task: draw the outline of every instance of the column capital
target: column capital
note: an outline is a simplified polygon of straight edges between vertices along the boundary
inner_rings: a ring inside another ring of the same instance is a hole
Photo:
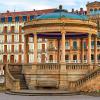
[[[61,30],[61,34],[65,34],[67,32],[65,30]]]

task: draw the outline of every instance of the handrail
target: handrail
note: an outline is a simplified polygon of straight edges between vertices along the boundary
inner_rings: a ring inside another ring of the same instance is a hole
[[[77,87],[81,86],[87,81],[91,79],[92,79],[99,74],[100,74],[100,68],[97,69],[86,75],[86,76],[81,79],[77,80],[78,81],[72,82],[70,81],[71,86],[73,86],[75,88],[79,88]],[[81,89],[80,87],[79,89]]]

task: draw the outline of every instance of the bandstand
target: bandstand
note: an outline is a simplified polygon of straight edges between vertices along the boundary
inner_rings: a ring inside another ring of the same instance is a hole
[[[97,61],[97,34],[96,23],[90,21],[87,16],[69,13],[65,10],[61,9],[56,9],[55,12],[42,15],[37,17],[33,20],[29,22],[26,22],[24,27],[23,28],[25,32],[24,38],[25,38],[24,58],[25,62],[22,66],[22,73],[24,76],[26,81],[25,81],[28,88],[28,89],[45,88],[49,88],[47,87],[60,89],[64,90],[77,91],[83,90],[82,91],[93,89],[93,84],[95,84],[96,78],[93,78],[93,83],[91,77],[95,77],[93,76],[99,77]],[[51,40],[55,40],[55,44],[56,45],[51,48],[49,44],[47,50],[48,53],[47,58],[50,58],[51,54],[53,59],[48,59],[42,62],[38,62],[38,39],[40,39],[40,38],[49,40],[47,42]],[[29,63],[28,50],[28,37],[32,37],[34,41],[34,63]],[[73,44],[72,46],[74,40],[78,41],[78,43],[77,47],[73,47]],[[92,39],[93,40],[95,41],[94,46],[94,50],[92,50],[91,43]],[[92,62],[91,57],[92,52],[94,52],[95,56],[94,57],[94,62]],[[66,41],[69,41],[70,44],[66,50]],[[19,89],[18,82],[15,90]],[[86,48],[84,48],[84,41],[86,41]],[[68,59],[66,59],[66,55],[69,55]],[[77,57],[76,57],[72,55],[77,54]],[[56,62],[51,62],[54,60]],[[85,58],[84,54],[85,55],[87,56]],[[12,66],[13,69],[13,65],[9,65]],[[90,73],[89,75],[87,74]]]

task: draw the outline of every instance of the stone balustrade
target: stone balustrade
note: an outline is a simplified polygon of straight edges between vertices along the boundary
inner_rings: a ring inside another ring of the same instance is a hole
[[[60,70],[60,64],[37,64],[37,70]]]
[[[89,65],[87,64],[66,64],[66,70],[72,70],[85,69],[89,69]]]

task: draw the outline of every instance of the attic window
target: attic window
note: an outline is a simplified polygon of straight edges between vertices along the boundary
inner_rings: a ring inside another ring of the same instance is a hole
[[[12,17],[8,17],[8,22],[12,22]]]

